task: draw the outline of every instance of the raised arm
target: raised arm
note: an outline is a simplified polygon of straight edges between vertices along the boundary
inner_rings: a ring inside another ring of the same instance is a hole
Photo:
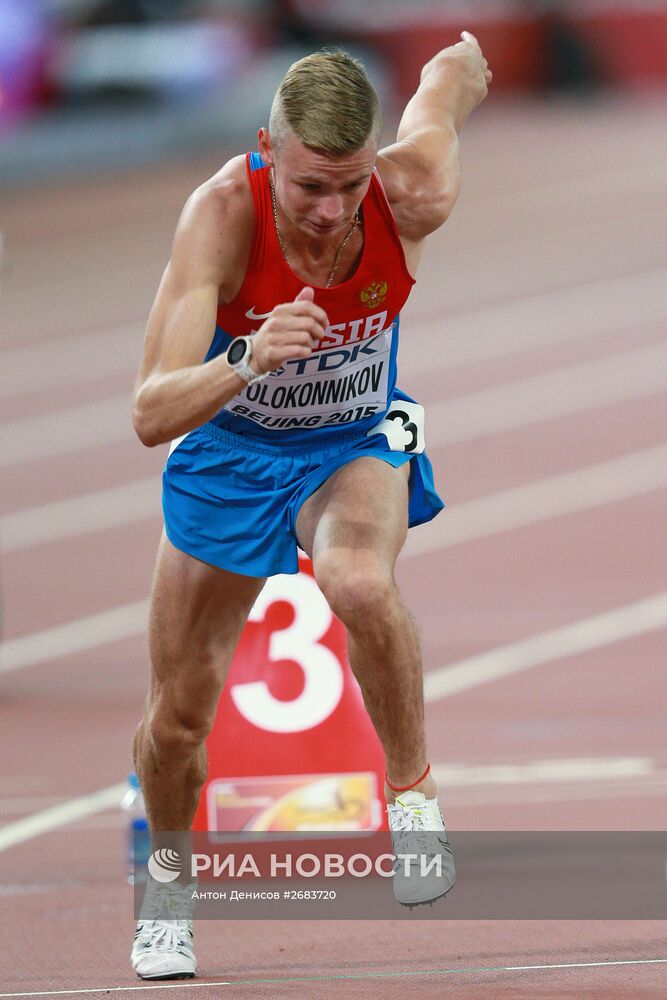
[[[445,222],[459,194],[460,178],[458,134],[471,111],[486,97],[492,76],[476,38],[465,30],[461,35],[462,41],[439,52],[423,68],[418,89],[406,107],[397,132],[397,142],[378,153],[378,167],[401,237],[409,241],[418,242]]]

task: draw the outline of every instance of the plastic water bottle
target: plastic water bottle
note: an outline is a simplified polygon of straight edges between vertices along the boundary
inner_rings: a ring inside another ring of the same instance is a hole
[[[147,819],[144,798],[137,774],[132,772],[128,775],[127,784],[127,789],[121,802],[121,807],[127,814],[128,819],[127,828],[127,844],[128,882],[132,884],[146,881],[147,871],[146,867],[151,851],[150,833]]]

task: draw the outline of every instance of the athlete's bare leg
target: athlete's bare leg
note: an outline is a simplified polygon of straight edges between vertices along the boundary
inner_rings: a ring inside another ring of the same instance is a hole
[[[296,523],[300,544],[313,560],[316,579],[335,614],[344,622],[348,633],[350,664],[362,690],[366,708],[382,743],[387,761],[387,774],[395,786],[412,784],[426,769],[422,664],[415,622],[404,605],[394,580],[395,560],[406,538],[409,462],[398,470],[378,459],[363,456],[338,470],[303,506]],[[436,784],[430,774],[415,789],[430,798],[436,796]],[[387,802],[394,802],[395,794],[385,785]]]
[[[151,676],[144,714],[134,739],[135,766],[145,798],[150,827],[154,831],[186,831],[190,829],[207,769],[205,741],[213,725],[217,705],[235,649],[251,608],[266,581],[235,574],[207,565],[174,548],[163,534],[159,548],[153,584],[149,625]]]

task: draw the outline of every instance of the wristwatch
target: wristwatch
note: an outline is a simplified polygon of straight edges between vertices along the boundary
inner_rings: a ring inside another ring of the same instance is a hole
[[[265,374],[257,373],[250,365],[250,361],[253,355],[252,346],[252,336],[242,336],[234,338],[226,353],[226,360],[230,367],[246,382],[251,385],[265,378]]]

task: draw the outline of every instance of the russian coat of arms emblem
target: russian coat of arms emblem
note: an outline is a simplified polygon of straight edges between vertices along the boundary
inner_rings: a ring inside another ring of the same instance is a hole
[[[370,284],[363,289],[360,294],[361,301],[367,309],[375,308],[381,304],[386,297],[388,289],[388,281],[378,281]]]

